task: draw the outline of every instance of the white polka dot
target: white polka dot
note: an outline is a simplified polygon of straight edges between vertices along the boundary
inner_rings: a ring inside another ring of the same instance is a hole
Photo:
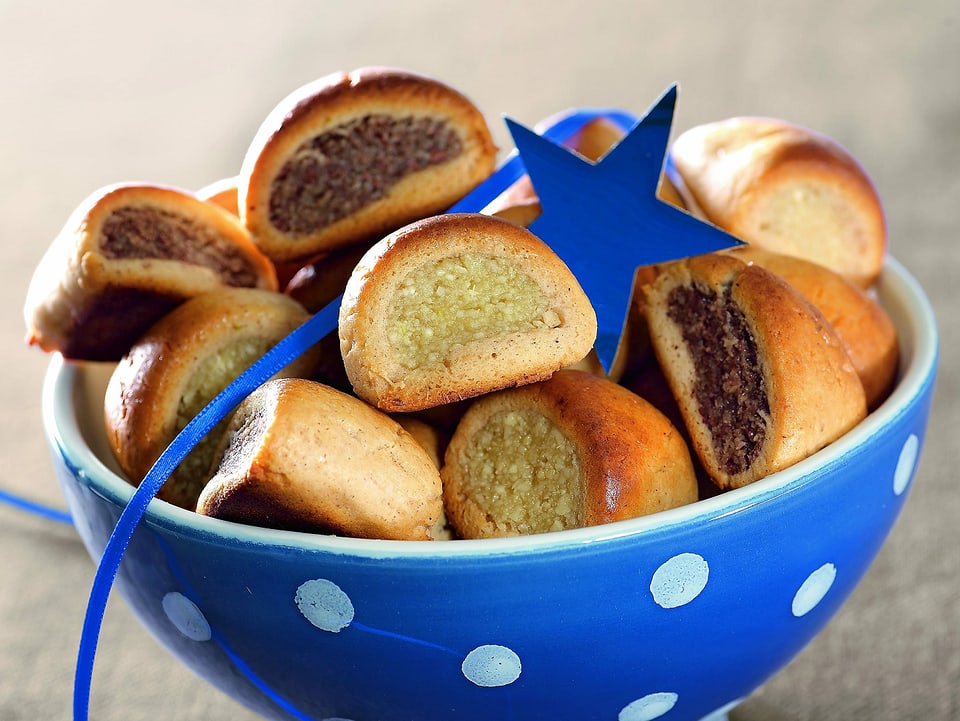
[[[703,557],[694,553],[683,553],[669,559],[660,566],[653,575],[650,586],[650,590],[655,602],[663,608],[670,609],[679,607],[691,602],[703,591],[707,583],[709,574],[709,565]]]
[[[485,687],[495,687],[509,685],[519,678],[521,671],[521,663],[518,655],[510,649],[499,645],[484,645],[474,649],[465,658],[461,667],[463,675],[470,681],[478,686]]]
[[[800,617],[808,613],[820,603],[830,589],[835,580],[837,572],[836,567],[831,563],[826,563],[809,575],[795,594],[792,604],[792,612],[794,616]]]
[[[678,700],[677,694],[670,692],[661,692],[647,695],[632,702],[622,709],[618,716],[618,721],[650,721],[659,718],[671,710]]]
[[[325,579],[316,579],[304,582],[296,591],[295,601],[300,611],[308,621],[319,629],[336,633],[349,625],[354,617],[354,608],[348,596],[334,583]]]
[[[190,599],[178,592],[169,592],[162,598],[162,607],[168,618],[182,635],[194,641],[208,641],[211,637],[211,627],[200,610]]]
[[[906,489],[912,477],[918,455],[919,445],[919,439],[915,434],[911,434],[902,448],[900,453],[894,474],[893,485],[893,489],[896,495],[901,495]]]

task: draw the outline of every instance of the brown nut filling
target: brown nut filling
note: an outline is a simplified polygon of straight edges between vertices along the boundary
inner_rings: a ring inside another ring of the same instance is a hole
[[[272,184],[269,203],[269,221],[281,232],[297,235],[309,234],[327,226],[386,196],[393,185],[407,175],[450,160],[462,152],[462,144],[458,133],[444,121],[428,117],[397,118],[387,115],[369,115],[336,127],[303,143],[283,166]]]
[[[758,456],[764,440],[769,410],[765,381],[759,368],[756,345],[740,309],[729,297],[729,289],[721,295],[713,291],[695,287],[679,286],[671,291],[668,298],[668,316],[680,326],[694,365],[696,374],[694,393],[702,420],[711,433],[715,454],[720,467],[731,476],[748,469]]]
[[[242,287],[257,286],[257,276],[248,262],[226,238],[211,229],[175,213],[148,206],[126,206],[113,211],[104,221],[101,230],[102,235],[101,250],[106,257],[114,259],[173,259],[210,268],[228,285]]]

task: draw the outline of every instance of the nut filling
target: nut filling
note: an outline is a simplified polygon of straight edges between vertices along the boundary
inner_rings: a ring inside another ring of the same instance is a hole
[[[237,377],[258,358],[269,350],[270,341],[258,338],[252,338],[235,342],[203,361],[184,390],[179,404],[176,422],[176,432],[181,431],[194,416],[228,384],[229,380]],[[187,495],[196,500],[211,474],[212,463],[220,437],[228,424],[229,419],[223,419],[211,432],[207,434],[185,458],[166,482],[165,488],[177,489],[176,497]]]
[[[682,330],[684,340],[691,355],[696,373],[694,393],[702,420],[711,433],[716,458],[721,468],[730,475],[735,475],[748,469],[758,456],[764,440],[769,411],[765,382],[759,367],[756,345],[741,311],[729,296],[729,287],[723,295],[693,287],[680,286],[671,290],[668,299],[668,315]]]
[[[396,118],[388,115],[369,115],[336,127],[303,143],[283,166],[271,186],[269,205],[269,221],[281,232],[298,235],[314,232],[350,215],[365,206],[386,196],[393,185],[407,175],[450,160],[462,152],[462,144],[458,133],[444,121],[427,117]]]
[[[219,234],[178,214],[148,206],[127,206],[113,211],[104,221],[101,229],[102,239],[100,247],[103,254],[110,259],[173,259],[210,268],[228,285],[242,287],[257,286],[257,277],[247,261],[237,250],[232,243]]]
[[[550,308],[549,302],[537,283],[513,263],[505,259],[474,254],[463,254],[426,265],[410,273],[399,286],[390,315],[388,339],[401,366],[412,369],[443,363],[454,352],[468,343],[507,334],[546,327],[555,328],[561,325],[560,315]]]
[[[555,531],[582,526],[583,490],[580,478],[580,464],[575,445],[544,416],[538,412],[510,410],[494,414],[477,434],[465,453],[463,465],[463,493],[492,518],[499,518],[499,532],[508,535]]]

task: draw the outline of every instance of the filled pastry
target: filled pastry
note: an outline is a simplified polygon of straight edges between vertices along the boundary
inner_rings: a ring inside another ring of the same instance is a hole
[[[866,399],[862,383],[839,338],[823,315],[783,279],[755,264],[749,265],[728,254],[711,254],[665,265],[647,293],[646,311],[651,343],[685,422],[694,449],[708,475],[722,489],[740,487],[796,463],[844,434],[866,416]]]
[[[108,442],[119,465],[130,482],[137,486],[170,442],[211,399],[278,342],[308,319],[308,314],[299,304],[282,294],[254,289],[230,289],[191,298],[152,326],[118,363],[105,392],[105,417]],[[201,440],[159,490],[158,497],[176,505],[193,510],[199,493],[210,474],[213,452],[224,423]],[[312,374],[316,355],[310,350],[281,371],[280,375],[305,376]]]
[[[437,467],[426,450],[394,420],[353,397],[311,380],[286,378],[267,382],[244,400],[234,414],[224,434],[215,472],[201,493],[196,511],[207,516],[262,526],[372,538],[402,540],[431,540],[443,525],[441,484]]]
[[[408,225],[379,242],[362,258],[348,282],[340,310],[339,337],[346,373],[357,395],[386,411],[415,411],[468,398],[502,388],[543,380],[562,367],[581,361],[591,350],[596,336],[596,317],[590,302],[569,269],[542,241],[525,229],[505,220],[480,214],[444,214]]]
[[[709,220],[737,237],[762,248],[811,260],[834,270],[863,288],[873,285],[882,267],[887,249],[886,223],[880,198],[865,170],[845,148],[825,135],[782,120],[768,118],[740,117],[697,126],[682,133],[671,146],[670,156],[683,188],[690,193],[690,207],[696,207]]]
[[[647,401],[614,382],[583,371],[562,370],[546,381],[487,395],[475,400],[462,419],[448,444],[442,474],[447,517],[460,538],[476,538],[550,532],[632,518],[690,503],[698,499],[697,482],[687,445],[671,422]]]
[[[333,249],[379,237],[411,221],[446,210],[493,171],[497,152],[483,115],[464,95],[439,81],[407,71],[390,68],[372,67],[326,76],[291,93],[264,121],[246,154],[238,182],[240,215],[266,255],[278,262],[306,260]]]
[[[31,280],[24,310],[28,342],[47,351],[58,351],[68,358],[86,360],[118,360],[150,325],[189,297],[231,286],[277,290],[277,278],[272,264],[258,249],[236,216],[181,189],[151,184],[119,184],[100,189],[79,205],[43,257]]]

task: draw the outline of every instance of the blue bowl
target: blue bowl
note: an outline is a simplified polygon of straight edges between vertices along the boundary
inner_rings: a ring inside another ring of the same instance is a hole
[[[922,290],[895,260],[887,262],[877,292],[897,325],[903,361],[898,385],[886,402],[846,436],[803,462],[742,489],[648,517],[577,530],[508,539],[446,542],[375,541],[269,530],[214,520],[153,500],[127,551],[115,583],[131,608],[162,644],[208,682],[268,718],[367,721],[453,719],[648,721],[720,718],[791,660],[822,629],[860,581],[897,518],[908,495],[928,421],[938,355],[936,322]],[[101,403],[110,366],[68,364],[57,358],[51,364],[42,393],[44,421],[58,478],[79,532],[93,559],[98,559],[133,489],[118,475],[103,437]]]

